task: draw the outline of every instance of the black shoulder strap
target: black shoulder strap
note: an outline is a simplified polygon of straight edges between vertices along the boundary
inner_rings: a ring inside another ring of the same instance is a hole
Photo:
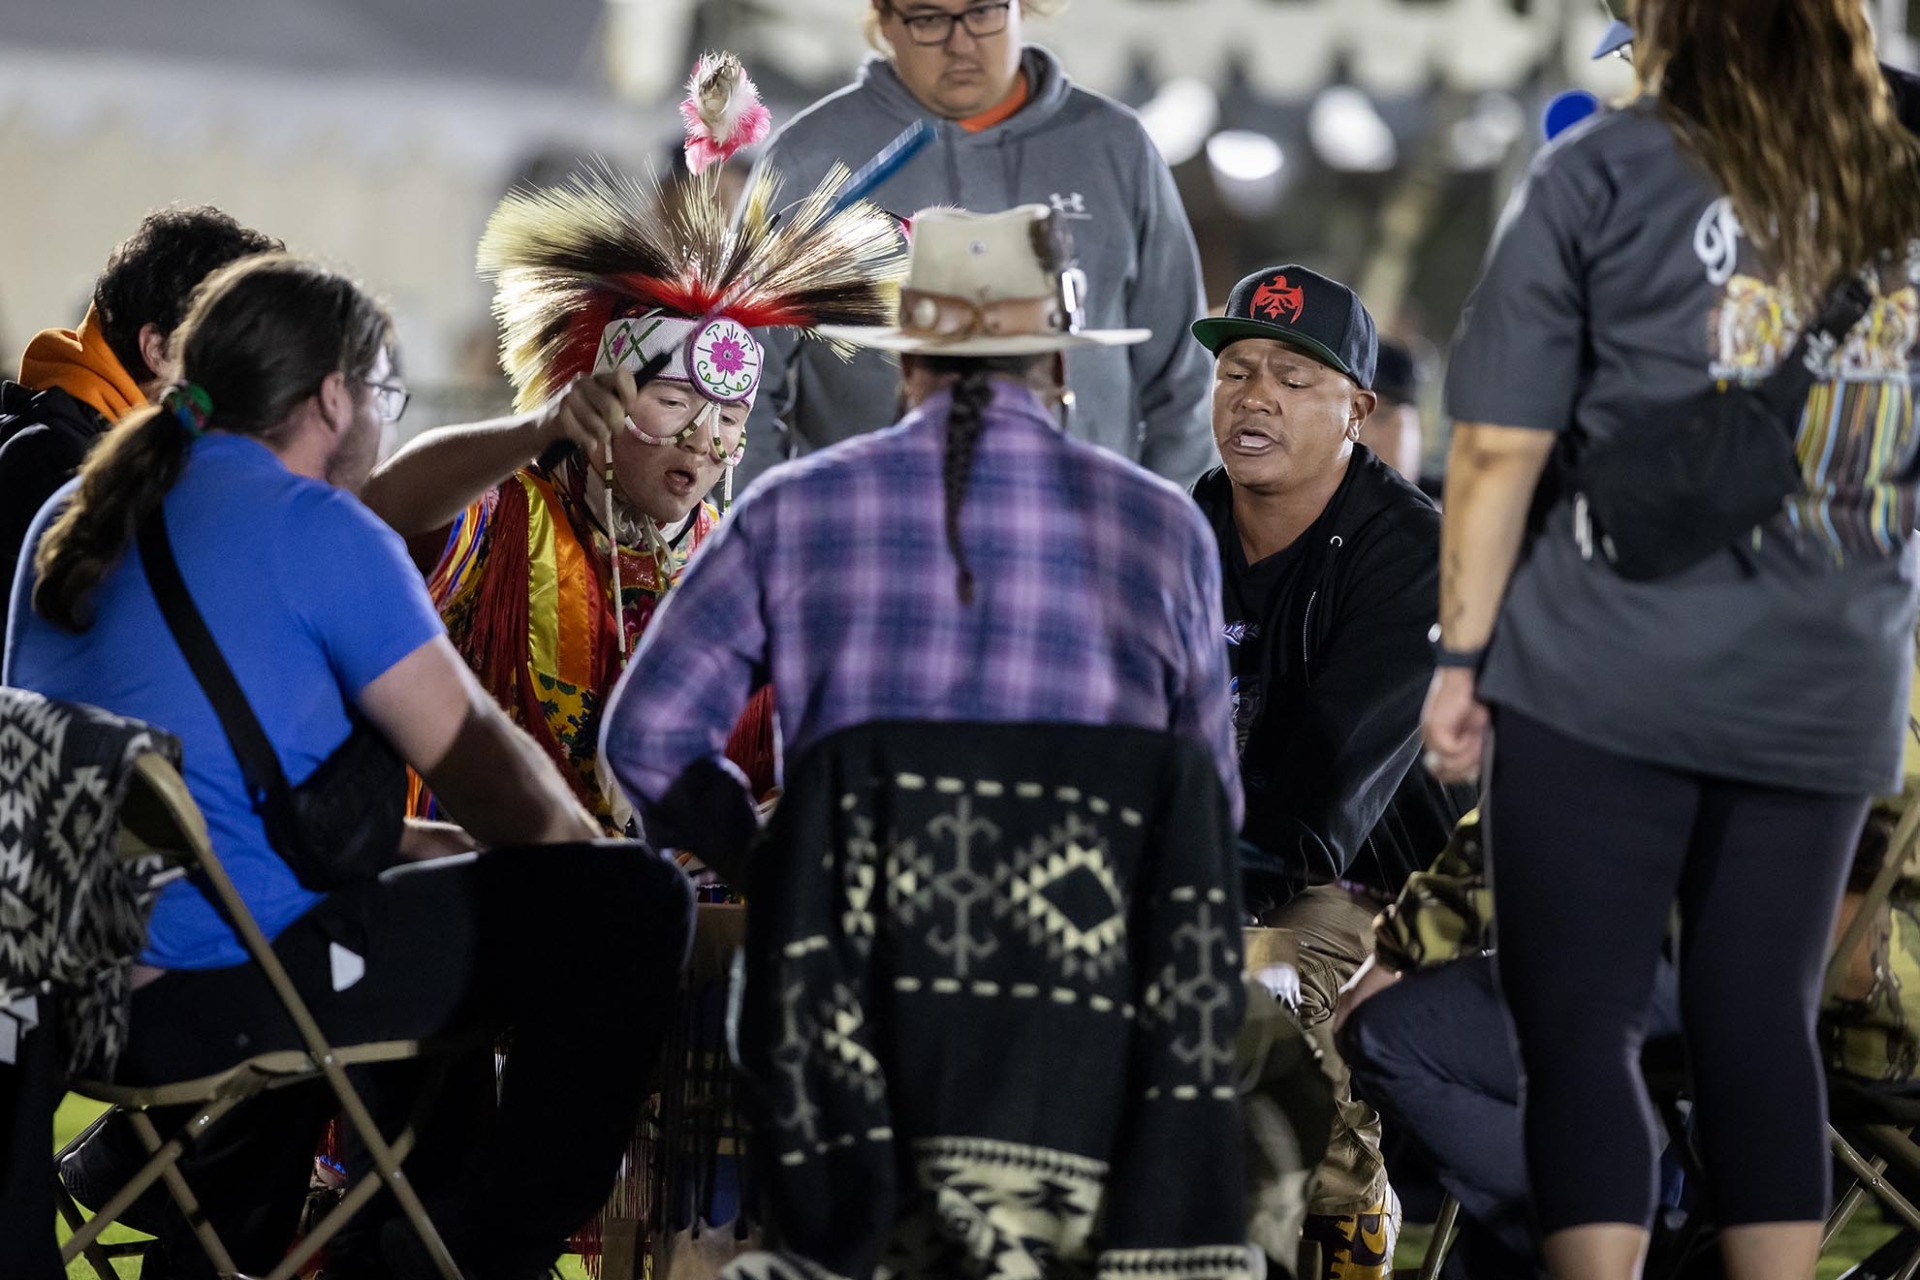
[[[1759,386],[1760,395],[1789,420],[1789,430],[1796,429],[1809,390],[1831,358],[1841,349],[1848,334],[1868,312],[1872,303],[1872,293],[1858,276],[1851,276],[1834,286],[1823,300],[1819,314],[1802,330],[1793,347]]]
[[[185,585],[167,533],[163,509],[156,509],[138,530],[137,543],[158,607],[200,686],[213,707],[237,759],[257,812],[262,812],[271,828],[291,832],[292,801],[279,759]]]

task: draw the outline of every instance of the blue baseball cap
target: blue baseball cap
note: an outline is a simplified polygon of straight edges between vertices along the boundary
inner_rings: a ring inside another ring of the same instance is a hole
[[[1608,27],[1591,55],[1592,59],[1597,60],[1622,51],[1632,44],[1634,37],[1633,28],[1624,20],[1614,20]]]

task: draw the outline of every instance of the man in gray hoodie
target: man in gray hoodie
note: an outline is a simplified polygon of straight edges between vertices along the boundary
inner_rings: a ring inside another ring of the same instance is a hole
[[[1204,311],[1196,246],[1170,172],[1131,110],[1071,83],[1053,54],[1021,41],[1023,9],[1033,10],[1036,0],[873,0],[868,35],[888,56],[868,59],[855,82],[793,118],[772,140],[759,163],[782,174],[787,200],[812,189],[836,161],[856,169],[917,119],[934,127],[934,140],[871,194],[876,203],[897,213],[942,204],[991,213],[1027,203],[1049,204],[1071,230],[1077,257],[1092,285],[1085,312],[1089,328],[1150,328],[1154,337],[1135,347],[1074,351],[1066,361],[1073,402],[1068,429],[1185,486],[1218,462],[1207,416],[1212,377],[1206,353],[1185,339],[1187,325]],[[780,460],[892,423],[898,416],[898,373],[882,355],[866,351],[845,363],[821,342],[801,343],[784,331],[764,335],[763,393],[749,421],[747,452],[736,477],[743,482]]]

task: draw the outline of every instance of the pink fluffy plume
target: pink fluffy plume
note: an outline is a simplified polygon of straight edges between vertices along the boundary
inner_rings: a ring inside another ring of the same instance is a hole
[[[771,116],[739,59],[730,52],[703,54],[688,81],[688,96],[679,107],[686,126],[685,154],[689,170],[696,175],[769,135]]]

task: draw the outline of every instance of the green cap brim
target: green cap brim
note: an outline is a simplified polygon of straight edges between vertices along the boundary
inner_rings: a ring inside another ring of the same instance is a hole
[[[1205,348],[1216,355],[1232,342],[1248,338],[1260,338],[1277,341],[1293,346],[1348,377],[1353,377],[1353,371],[1324,344],[1299,331],[1281,326],[1253,320],[1221,317],[1206,317],[1193,322],[1189,330]]]

